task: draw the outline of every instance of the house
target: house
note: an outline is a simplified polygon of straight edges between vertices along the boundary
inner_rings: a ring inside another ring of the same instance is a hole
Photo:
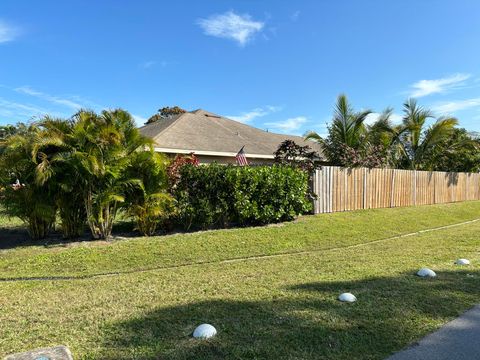
[[[156,151],[174,156],[178,154],[186,154],[195,153],[201,163],[217,162],[226,164],[236,162],[235,156],[243,146],[249,162],[253,164],[267,164],[273,162],[275,152],[281,142],[290,139],[300,145],[308,145],[322,156],[320,146],[312,141],[306,141],[300,136],[277,134],[262,130],[221,116],[204,110],[201,109],[173,116],[144,126],[139,129],[142,134],[153,139]]]

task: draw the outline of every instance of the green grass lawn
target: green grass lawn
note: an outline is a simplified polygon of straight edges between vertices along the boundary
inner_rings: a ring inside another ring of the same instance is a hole
[[[298,221],[278,226],[225,230],[106,242],[85,242],[76,244],[48,246],[28,246],[0,251],[0,278],[9,280],[33,277],[87,277],[63,280],[0,281],[0,355],[40,347],[62,344],[68,345],[77,359],[382,359],[438,327],[472,306],[480,300],[480,222],[399,238],[376,242],[393,236],[480,218],[480,201],[459,204],[375,210],[302,217]],[[218,336],[210,341],[195,341],[190,336],[195,326],[204,322],[211,323],[219,330]],[[437,271],[438,278],[431,280],[420,279],[413,274],[424,265]],[[354,305],[337,302],[337,296],[344,291],[353,292],[359,299]],[[452,263],[459,257],[470,258],[472,265],[461,268]],[[255,257],[276,254],[286,255],[264,258]],[[97,274],[109,274],[104,276],[88,277]]]

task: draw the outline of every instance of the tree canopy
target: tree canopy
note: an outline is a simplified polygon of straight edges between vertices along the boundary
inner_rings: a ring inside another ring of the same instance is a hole
[[[172,106],[174,107],[164,107],[158,110],[158,112],[152,116],[147,120],[146,124],[150,124],[163,119],[167,119],[180,114],[187,112],[187,111],[177,106]]]
[[[435,117],[432,111],[419,105],[415,99],[408,99],[403,105],[403,115],[400,122],[392,122],[393,108],[387,108],[382,113],[376,114],[376,118],[371,124],[366,124],[367,116],[371,114],[371,110],[355,111],[348,101],[347,97],[343,94],[338,97],[331,123],[327,127],[328,135],[324,138],[314,132],[307,133],[305,138],[319,142],[322,146],[329,162],[335,165],[349,167],[387,167],[420,170],[463,171],[479,171],[479,141],[473,140],[466,130],[457,128],[458,120],[450,116]]]

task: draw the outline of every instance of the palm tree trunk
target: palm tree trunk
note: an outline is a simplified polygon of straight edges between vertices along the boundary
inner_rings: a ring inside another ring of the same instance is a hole
[[[94,239],[98,239],[101,237],[101,233],[97,223],[95,219],[96,219],[96,216],[94,212],[93,199],[93,195],[91,190],[90,189],[86,191],[85,200],[85,206],[87,218],[87,222],[91,232]]]

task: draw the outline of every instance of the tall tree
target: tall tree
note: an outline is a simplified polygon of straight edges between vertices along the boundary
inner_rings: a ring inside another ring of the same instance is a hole
[[[426,167],[430,170],[441,171],[466,172],[480,172],[480,139],[475,140],[470,137],[466,129],[459,128],[455,128],[450,136],[439,143],[432,152]]]
[[[376,166],[383,166],[383,159],[377,147],[371,147],[369,143],[368,128],[365,123],[367,116],[372,112],[369,110],[355,111],[345,95],[341,93],[338,97],[335,105],[333,118],[328,128],[328,135],[324,140],[317,132],[308,132],[305,137],[308,140],[314,140],[321,144],[328,161],[335,165],[352,167],[359,166],[375,167]]]
[[[428,119],[434,119],[433,112],[418,105],[416,99],[409,99],[404,104],[404,114],[401,125],[395,126],[391,129],[391,145],[398,148],[402,156],[400,160],[403,167],[411,169],[428,169],[436,146],[450,137],[458,123],[457,119],[453,117],[441,117],[437,119],[430,125],[428,125]]]
[[[328,128],[329,132],[328,140],[337,143],[341,143],[354,149],[360,148],[365,137],[366,132],[365,121],[367,117],[371,112],[370,110],[366,110],[358,112],[353,109],[345,94],[342,94],[338,96],[334,111],[334,115],[331,123]],[[315,132],[311,132],[306,135],[306,139],[316,140],[320,142],[324,140]]]

